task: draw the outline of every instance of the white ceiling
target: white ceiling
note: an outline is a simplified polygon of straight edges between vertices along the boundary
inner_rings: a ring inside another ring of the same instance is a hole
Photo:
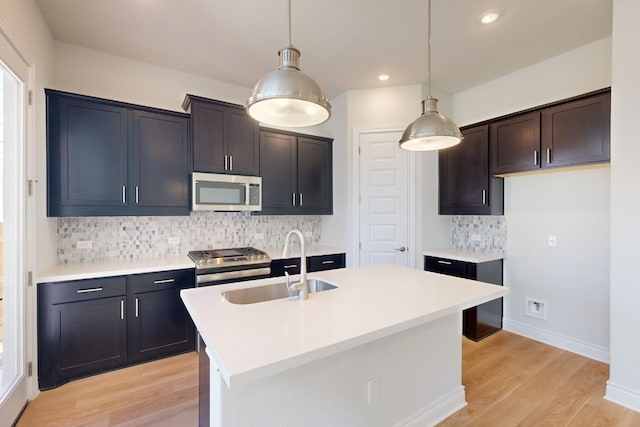
[[[277,51],[287,42],[287,0],[36,0],[55,39],[200,75],[250,88],[263,75],[278,67]],[[457,92],[605,37],[611,34],[612,0],[432,0],[432,60],[433,86],[448,93]],[[426,0],[292,0],[292,43],[302,52],[301,70],[314,78],[331,98],[346,90],[426,82]],[[502,10],[501,18],[489,27],[480,24],[477,17],[489,8]],[[382,73],[391,74],[391,79],[383,84],[375,78]]]

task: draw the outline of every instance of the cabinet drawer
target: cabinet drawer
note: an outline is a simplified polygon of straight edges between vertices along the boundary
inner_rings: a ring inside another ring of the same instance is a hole
[[[129,286],[129,291],[133,293],[148,292],[166,289],[178,289],[195,287],[195,269],[184,269],[182,270],[172,270],[160,272],[148,273],[127,276],[127,282]]]
[[[344,268],[346,264],[346,254],[333,254],[329,255],[315,256],[308,258],[308,272],[328,270],[333,269]]]
[[[52,304],[89,300],[117,296],[122,296],[126,294],[126,280],[124,276],[119,276],[115,277],[111,277],[54,283],[44,283],[38,285],[38,291],[47,303]]]
[[[462,261],[455,260],[444,258],[425,256],[424,259],[424,270],[463,278],[469,278],[469,263]]]
[[[300,274],[300,258],[290,258],[288,259],[280,259],[271,261],[271,277],[278,277],[283,276],[286,272],[290,274]]]

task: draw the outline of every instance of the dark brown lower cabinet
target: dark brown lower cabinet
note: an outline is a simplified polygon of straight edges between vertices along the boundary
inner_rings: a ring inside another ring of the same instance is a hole
[[[195,328],[179,296],[180,289],[194,286],[195,274],[193,268],[166,272],[38,284],[38,373],[39,389],[44,390],[59,386],[71,380],[157,358],[195,350]]]
[[[424,256],[424,270],[458,277],[481,281],[503,286],[503,259],[479,263],[467,262],[445,258]],[[499,298],[463,311],[463,334],[471,340],[478,341],[502,329],[503,305],[503,299]]]
[[[319,255],[307,257],[307,272],[314,272],[341,268],[345,268],[346,264],[346,253],[338,253],[340,254]],[[276,259],[271,261],[271,277],[277,277],[284,276],[285,272],[291,274],[300,274],[300,257],[296,258]]]

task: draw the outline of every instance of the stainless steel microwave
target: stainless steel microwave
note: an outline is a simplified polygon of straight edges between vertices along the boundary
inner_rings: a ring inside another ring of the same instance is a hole
[[[192,211],[260,211],[262,206],[262,178],[254,176],[244,176],[194,172],[192,175]]]

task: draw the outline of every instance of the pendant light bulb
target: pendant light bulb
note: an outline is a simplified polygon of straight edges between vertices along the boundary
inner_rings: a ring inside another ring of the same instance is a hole
[[[289,32],[289,39],[286,47],[279,51],[279,65],[278,69],[269,73],[260,79],[255,86],[251,95],[245,103],[245,107],[249,115],[257,121],[270,125],[285,127],[305,127],[319,124],[327,120],[331,113],[331,106],[323,91],[313,79],[300,71],[299,63],[300,51],[291,44],[291,0],[288,0]]]
[[[431,0],[427,0],[428,10],[428,34],[427,57],[428,68],[427,91],[426,99],[422,103],[422,114],[406,128],[399,142],[401,148],[410,151],[427,151],[443,149],[453,146],[461,142],[463,137],[458,127],[452,120],[437,112],[437,99],[432,97],[431,92]]]

